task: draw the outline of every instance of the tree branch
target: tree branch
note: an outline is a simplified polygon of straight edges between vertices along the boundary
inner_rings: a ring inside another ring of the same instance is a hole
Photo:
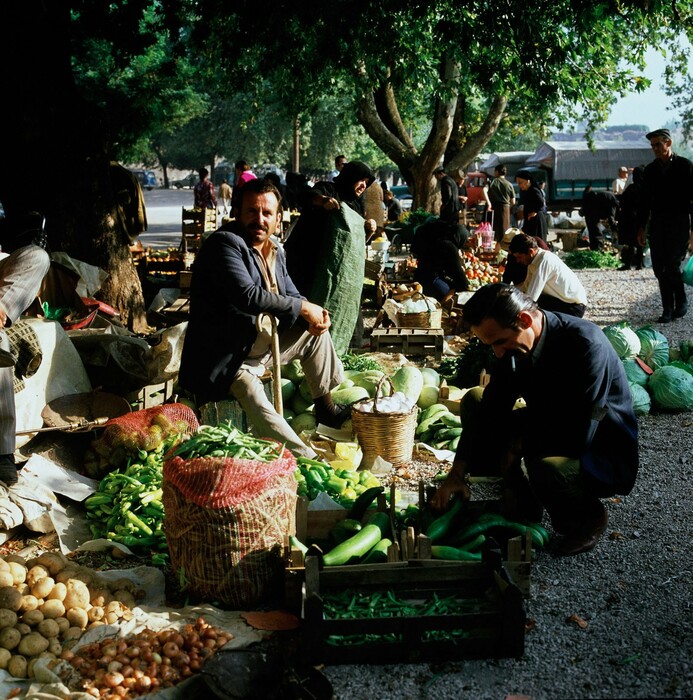
[[[485,146],[495,133],[505,112],[508,100],[506,96],[496,96],[493,100],[486,117],[483,123],[476,133],[469,137],[448,164],[449,170],[461,169],[466,169],[473,158],[477,156],[483,150]]]
[[[416,149],[404,124],[402,121],[393,87],[389,79],[389,69],[388,71],[388,81],[375,92],[375,104],[379,115],[384,124],[407,148],[416,154]]]

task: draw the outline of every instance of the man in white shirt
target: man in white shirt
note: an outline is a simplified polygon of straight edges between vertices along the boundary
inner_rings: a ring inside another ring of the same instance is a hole
[[[563,313],[582,318],[586,310],[587,298],[585,290],[577,276],[556,254],[539,248],[535,238],[526,234],[517,234],[509,244],[509,253],[515,261],[527,267],[527,277],[518,287],[529,296],[536,301],[541,309],[556,312]]]
[[[619,167],[618,177],[612,182],[612,192],[615,196],[619,197],[623,192],[628,184],[629,172],[627,167],[623,166]]]

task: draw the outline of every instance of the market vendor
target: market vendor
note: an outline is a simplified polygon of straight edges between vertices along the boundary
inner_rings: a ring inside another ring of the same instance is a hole
[[[330,391],[343,380],[342,364],[334,350],[328,330],[331,322],[328,311],[302,297],[287,273],[284,251],[272,239],[281,222],[280,195],[272,183],[263,179],[254,179],[244,185],[237,220],[226,225],[234,230],[219,230],[211,234],[198,251],[193,267],[190,295],[190,316],[183,349],[179,377],[180,385],[195,395],[198,405],[233,398],[239,401],[256,436],[278,439],[297,454],[314,457],[314,451],[304,444],[267,398],[261,378],[271,360],[271,335],[259,332],[255,324],[259,315],[267,313],[277,318],[282,365],[299,358],[314,400],[316,421],[335,428],[349,416],[349,410],[333,404]]]
[[[509,245],[509,254],[519,264],[527,268],[526,278],[517,286],[538,303],[540,309],[563,313],[582,318],[586,310],[587,300],[586,291],[576,274],[553,252],[539,248],[537,238],[521,233],[513,237]]]
[[[535,301],[512,285],[497,283],[480,288],[464,306],[464,318],[481,342],[491,346],[498,360],[492,368],[490,382],[484,389],[476,387],[465,394],[460,408],[463,432],[450,472],[432,500],[433,508],[446,509],[451,496],[470,497],[467,475],[503,476],[503,514],[510,519],[539,522],[546,507],[558,538],[555,542],[556,555],[574,555],[594,548],[607,525],[607,512],[600,499],[631,492],[638,469],[637,422],[623,365],[600,327],[581,319],[540,310]],[[520,396],[527,406],[515,407]],[[527,477],[520,466],[523,457]]]
[[[434,219],[419,226],[414,235],[411,246],[411,252],[417,261],[415,280],[421,284],[425,295],[444,302],[457,292],[466,291],[469,287],[461,251],[469,236],[467,229],[463,225],[451,224],[441,219]]]

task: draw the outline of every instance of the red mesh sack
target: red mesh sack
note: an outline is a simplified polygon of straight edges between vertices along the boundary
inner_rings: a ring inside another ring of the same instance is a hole
[[[137,458],[140,450],[148,452],[158,449],[172,435],[181,434],[185,437],[191,437],[200,428],[195,412],[185,404],[171,403],[125,414],[108,421],[97,439],[93,440],[85,456],[84,469],[89,476],[100,478],[109,472],[124,466],[128,459]]]
[[[283,547],[287,535],[294,531],[297,494],[294,473],[296,466],[295,457],[285,448],[281,457],[271,462],[225,458],[204,457],[187,460],[175,457],[164,462],[163,478],[164,527],[173,570],[182,569],[188,582],[188,591],[193,598],[219,602],[236,609],[248,609],[272,600],[283,590]]]

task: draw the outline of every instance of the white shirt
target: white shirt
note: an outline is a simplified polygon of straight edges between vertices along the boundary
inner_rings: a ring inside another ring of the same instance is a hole
[[[628,177],[624,178],[615,178],[612,184],[612,190],[613,194],[618,195],[622,194],[626,187],[628,183]]]
[[[528,267],[526,279],[518,287],[536,302],[541,294],[546,294],[557,298],[567,303],[578,303],[587,305],[587,298],[585,290],[577,276],[555,253],[538,248],[537,253]]]

